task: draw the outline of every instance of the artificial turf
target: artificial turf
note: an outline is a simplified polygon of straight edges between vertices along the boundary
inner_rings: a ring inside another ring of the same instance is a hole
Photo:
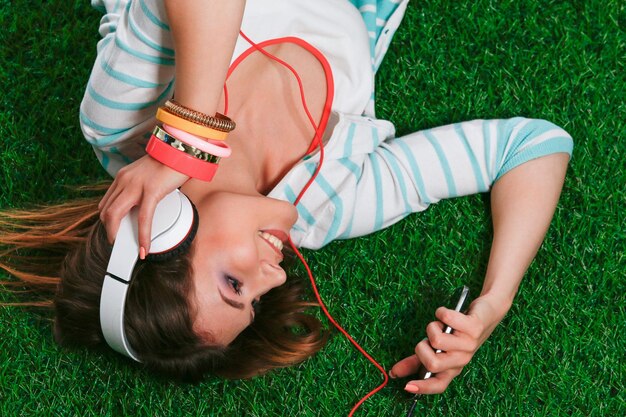
[[[626,3],[617,0],[557,1],[520,0],[412,1],[377,78],[377,115],[394,121],[399,134],[473,118],[501,118],[519,115],[547,119],[565,128],[574,137],[575,149],[560,203],[545,241],[524,280],[510,313],[444,394],[419,398],[417,416],[617,416],[626,414],[626,214],[626,92]],[[212,378],[196,386],[173,383],[154,377],[113,353],[61,350],[52,339],[49,314],[12,307],[0,308],[0,416],[211,416],[345,416],[354,402],[379,383],[382,377],[337,334],[321,353],[295,368],[280,370],[252,380],[228,381]],[[23,207],[36,203],[62,201],[73,195],[67,187],[107,178],[87,143],[83,141],[78,124],[78,108],[95,54],[99,14],[85,1],[0,1],[0,208]],[[478,294],[487,258],[491,229],[486,195],[445,201],[388,229],[368,237],[334,243],[317,252],[305,251],[323,296],[336,318],[387,368],[411,352],[437,308],[454,288],[465,282]],[[402,391],[405,381],[394,381],[365,403],[357,416],[402,416],[412,398]],[[14,297],[0,291],[0,301],[15,301]]]

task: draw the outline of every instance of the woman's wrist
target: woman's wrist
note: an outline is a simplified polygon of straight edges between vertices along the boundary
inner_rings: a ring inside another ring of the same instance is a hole
[[[483,291],[479,296],[490,305],[492,310],[497,318],[498,318],[498,322],[501,321],[508,312],[512,305],[513,299],[507,295],[492,290],[487,292]]]

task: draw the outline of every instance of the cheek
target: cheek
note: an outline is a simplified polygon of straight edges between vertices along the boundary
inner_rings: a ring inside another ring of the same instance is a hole
[[[238,268],[248,270],[254,268],[258,266],[258,253],[257,249],[253,244],[246,244],[240,243],[238,244],[233,244],[230,249],[231,257],[235,264]]]
[[[211,305],[200,311],[193,325],[194,331],[202,337],[207,342],[212,344],[229,345],[248,325],[242,312],[233,310],[229,307],[220,310],[222,306]]]
[[[258,249],[252,236],[253,233],[249,231],[245,233],[234,230],[227,234],[217,234],[212,237],[210,252],[219,262],[220,268],[227,270],[223,272],[235,273],[247,271],[258,266]]]
[[[230,323],[225,326],[230,326],[227,328],[223,328],[219,336],[218,340],[220,344],[226,345],[230,345],[234,340],[248,325],[246,324],[241,325],[237,324],[233,324],[232,320]]]

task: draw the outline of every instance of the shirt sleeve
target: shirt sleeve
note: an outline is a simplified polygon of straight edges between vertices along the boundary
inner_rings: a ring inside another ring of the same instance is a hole
[[[561,128],[547,121],[522,118],[502,120],[477,120],[449,125],[417,132],[396,138],[392,126],[371,118],[342,116],[328,145],[328,155],[317,178],[297,206],[300,216],[292,232],[294,242],[304,247],[315,249],[323,246],[333,240],[357,237],[386,228],[412,213],[425,210],[428,206],[444,199],[489,191],[498,178],[517,166],[532,159],[558,152],[572,153],[573,145],[571,136]],[[317,159],[312,158],[294,169],[285,180],[289,182],[274,195],[292,202],[297,192],[315,170]]]
[[[366,27],[369,41],[372,69],[375,74],[382,62],[394,35],[400,24],[406,11],[409,0],[349,0],[357,9],[362,17]],[[368,103],[364,110],[363,115],[371,117],[375,117],[375,97],[374,93],[375,83],[372,79],[372,94]]]
[[[150,132],[154,126],[157,107],[173,94],[174,74],[174,50],[169,27],[167,23],[163,2],[154,0],[92,0],[92,5],[104,13],[100,23],[100,33],[102,37],[97,46],[97,55],[80,108],[80,125],[85,138],[92,146],[103,167],[113,176],[120,168],[145,154],[144,148]]]
[[[545,120],[528,119],[522,117],[505,120],[478,120],[454,124],[426,130],[384,141],[362,161],[361,175],[356,184],[355,200],[351,215],[352,230],[344,237],[355,237],[376,231],[393,224],[411,213],[425,210],[429,205],[445,199],[489,191],[498,178],[517,166],[532,159],[558,152],[572,154],[573,144],[571,136],[561,128]]]

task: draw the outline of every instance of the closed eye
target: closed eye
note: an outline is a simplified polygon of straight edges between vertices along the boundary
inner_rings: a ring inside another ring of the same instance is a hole
[[[238,280],[232,277],[227,275],[226,278],[228,284],[233,290],[237,295],[241,295],[241,282]]]

